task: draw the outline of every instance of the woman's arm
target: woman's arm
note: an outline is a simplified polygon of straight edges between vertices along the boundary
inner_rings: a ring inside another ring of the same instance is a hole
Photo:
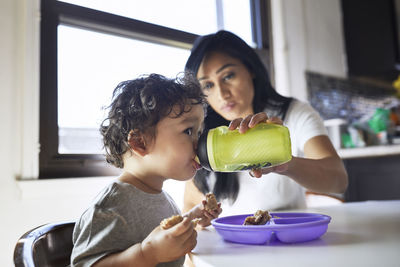
[[[289,163],[269,168],[253,170],[250,173],[255,177],[260,178],[263,174],[267,174],[271,172],[279,173],[288,176],[304,187],[311,191],[318,193],[342,193],[346,190],[348,183],[348,177],[343,163],[327,136],[316,136],[307,141],[304,147],[305,158],[293,157]]]
[[[311,138],[304,144],[304,150],[305,158],[293,157],[290,162],[282,165],[269,168],[252,170],[251,175],[259,178],[262,174],[266,174],[272,172],[276,172],[288,176],[309,190],[318,193],[342,193],[346,190],[348,183],[348,177],[343,163],[332,144],[328,136],[322,135]],[[239,132],[243,133],[258,123],[268,120],[266,113],[258,113],[254,115],[249,116],[243,119],[239,118],[232,121],[229,127],[231,130],[239,128]],[[282,124],[281,120],[271,117],[270,122]]]
[[[307,141],[304,147],[305,158],[293,157],[289,163],[287,169],[281,173],[290,177],[309,190],[314,192],[323,193],[342,193],[346,190],[348,183],[348,177],[343,162],[337,154],[332,144],[327,136],[316,136]]]

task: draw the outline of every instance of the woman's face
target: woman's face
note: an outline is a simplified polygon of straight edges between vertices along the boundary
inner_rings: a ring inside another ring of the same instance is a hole
[[[253,77],[245,65],[239,60],[220,52],[213,52],[205,56],[197,72],[197,77],[206,96],[208,102],[213,109],[223,117],[228,120],[232,120],[239,117],[243,118],[254,113],[252,104],[254,96],[254,92]]]

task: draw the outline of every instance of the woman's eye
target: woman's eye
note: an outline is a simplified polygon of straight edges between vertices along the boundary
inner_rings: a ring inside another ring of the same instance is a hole
[[[222,78],[225,80],[229,80],[235,76],[236,75],[232,72],[230,73],[229,73]]]
[[[212,87],[212,83],[205,83],[202,88],[202,89],[207,91],[211,89]]]
[[[192,128],[188,128],[184,130],[184,134],[185,133],[191,136],[193,132],[193,129]]]

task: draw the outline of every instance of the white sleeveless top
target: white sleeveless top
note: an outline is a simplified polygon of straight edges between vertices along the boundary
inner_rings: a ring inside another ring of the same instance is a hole
[[[239,192],[236,201],[232,204],[226,200],[222,201],[222,207],[223,211],[220,217],[231,215],[253,213],[259,209],[271,211],[282,209],[286,209],[305,208],[306,204],[305,199],[305,189],[300,185],[289,177],[275,173],[264,175],[260,178],[254,178],[250,176],[248,171],[238,173],[239,183]],[[298,157],[304,156],[304,145],[310,139],[316,136],[323,135],[327,135],[327,131],[319,114],[307,103],[301,102],[297,100],[293,100],[290,105],[283,123],[289,130],[291,138],[292,151],[292,155]],[[210,185],[214,185],[215,177],[212,173],[210,176]]]

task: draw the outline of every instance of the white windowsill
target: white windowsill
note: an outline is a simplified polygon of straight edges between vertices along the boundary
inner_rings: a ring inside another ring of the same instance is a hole
[[[47,179],[21,180],[16,182],[20,192],[22,200],[43,199],[49,199],[86,198],[91,199],[95,197],[102,189],[117,177],[85,177],[81,178]],[[173,198],[180,209],[183,209],[183,198],[185,183],[186,182],[169,179],[164,182],[163,189]]]
[[[114,177],[86,177],[82,178],[46,179],[41,179],[23,180],[17,181],[17,185],[20,190],[22,199],[45,198],[58,197],[70,197],[86,195],[88,194],[88,191],[93,192],[97,192],[101,190],[104,186],[111,182]]]

